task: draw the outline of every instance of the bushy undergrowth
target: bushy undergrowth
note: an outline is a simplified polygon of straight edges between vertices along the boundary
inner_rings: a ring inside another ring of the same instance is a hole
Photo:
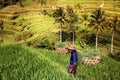
[[[65,48],[67,46],[71,44],[68,42],[56,42],[55,47],[61,48]]]
[[[101,53],[93,48],[88,47],[84,49],[81,51],[81,56],[84,57],[82,56],[87,57],[91,57],[96,56],[100,54]]]
[[[43,49],[36,50],[36,49],[24,47],[24,48],[18,45],[8,45],[10,46],[0,47],[0,80],[73,80],[73,77],[67,73],[67,67],[69,64],[69,57],[71,57],[67,54],[68,55],[62,55],[58,54],[54,51],[47,50]],[[76,80],[120,80],[120,76],[119,78],[120,72],[120,62],[116,61],[115,60],[111,58],[106,55],[101,55],[101,60],[99,64],[94,66],[85,65],[80,62],[80,53],[78,53],[78,57],[79,61],[77,69],[77,76]]]
[[[117,61],[120,61],[120,52],[116,53],[113,54],[111,53],[108,54],[109,56]]]

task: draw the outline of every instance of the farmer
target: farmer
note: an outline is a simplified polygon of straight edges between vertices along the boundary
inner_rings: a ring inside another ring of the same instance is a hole
[[[76,72],[78,59],[77,52],[74,45],[69,45],[71,46],[67,46],[66,48],[69,52],[70,54],[71,52],[70,63],[68,69],[68,73],[72,73],[74,76],[75,78],[76,76]]]

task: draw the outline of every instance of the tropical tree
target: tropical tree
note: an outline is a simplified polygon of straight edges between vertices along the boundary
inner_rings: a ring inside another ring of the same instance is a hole
[[[43,9],[43,6],[47,6],[46,5],[47,0],[37,0],[37,4],[40,3],[41,5],[41,12],[44,16],[45,18],[45,11],[47,11]]]
[[[53,18],[55,18],[55,23],[59,23],[60,25],[60,42],[62,42],[62,28],[67,21],[65,11],[64,13],[64,8],[60,7],[54,11],[53,14]]]
[[[24,7],[23,2],[22,4],[23,0],[19,0],[19,3],[20,7]]]
[[[87,27],[90,22],[90,15],[86,13],[83,13],[80,18],[81,22],[85,27],[86,29]]]
[[[98,43],[98,36],[99,32],[103,30],[104,29],[105,19],[104,13],[106,13],[100,9],[102,8],[97,8],[96,11],[93,12],[91,16],[90,26],[94,27],[94,28],[96,35],[96,49],[97,51]]]
[[[73,8],[69,6],[67,6],[66,11],[67,11],[66,15],[67,13],[68,24],[68,28],[70,31],[71,33],[72,31],[72,42],[74,45],[75,37],[76,24],[78,21],[78,17],[73,10]]]
[[[120,21],[119,21],[117,16],[115,16],[114,19],[110,20],[107,21],[108,26],[110,29],[112,35],[111,40],[111,53],[113,53],[113,49],[114,37],[114,33],[117,32],[118,32],[117,27],[120,27]]]
[[[43,6],[45,5],[46,7],[46,4],[47,0],[37,0],[36,2],[37,4],[40,3],[42,8],[42,12],[43,10]]]
[[[39,0],[41,4],[41,6],[46,5],[47,0]]]

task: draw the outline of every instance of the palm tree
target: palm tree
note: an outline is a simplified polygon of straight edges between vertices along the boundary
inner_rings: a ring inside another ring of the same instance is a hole
[[[36,2],[41,4],[41,11],[44,16],[42,17],[45,18],[45,11],[47,11],[43,9],[43,6],[47,6],[46,5],[47,0],[36,0],[38,1]]]
[[[19,3],[20,7],[24,7],[23,3],[21,2],[24,0],[19,0]]]
[[[42,8],[42,12],[43,10],[43,6],[45,5],[46,7],[46,4],[47,0],[37,0],[37,3],[40,3]]]
[[[120,27],[120,21],[119,21],[117,16],[115,16],[114,19],[110,20],[107,22],[108,26],[109,28],[110,26],[111,35],[112,33],[111,42],[111,53],[113,53],[113,47],[114,37],[114,33],[117,32],[118,32],[117,27]]]
[[[82,14],[80,19],[83,24],[84,24],[84,25],[86,29],[90,21],[90,15],[86,13],[85,13],[83,14]]]
[[[68,5],[66,11],[67,11],[66,15],[67,13],[68,23],[68,28],[72,33],[72,42],[74,45],[75,38],[75,34],[76,24],[78,21],[78,17],[73,10],[72,7],[69,6]]]
[[[53,14],[53,18],[55,18],[55,23],[59,23],[60,25],[60,42],[62,42],[62,28],[66,22],[67,21],[65,11],[64,13],[64,8],[60,7],[59,8],[55,10]]]
[[[37,0],[40,2],[41,6],[46,5],[47,0]]]
[[[98,43],[98,35],[100,30],[101,32],[103,28],[104,29],[105,18],[104,15],[104,11],[101,10],[101,8],[97,8],[99,9],[95,9],[97,10],[93,12],[91,16],[91,19],[90,26],[93,26],[96,33],[96,49],[97,51]]]

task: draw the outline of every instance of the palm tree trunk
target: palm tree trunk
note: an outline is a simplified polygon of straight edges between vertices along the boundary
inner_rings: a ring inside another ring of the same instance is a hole
[[[114,30],[112,33],[111,44],[111,53],[113,53],[113,46],[114,34]]]
[[[87,29],[87,24],[85,22],[85,29]]]
[[[97,31],[96,38],[96,49],[97,51],[98,43],[98,33]]]
[[[75,39],[74,41],[75,37],[74,31],[72,32],[73,34],[72,44],[74,44],[74,43]]]
[[[60,24],[60,44],[62,41],[62,24]]]

